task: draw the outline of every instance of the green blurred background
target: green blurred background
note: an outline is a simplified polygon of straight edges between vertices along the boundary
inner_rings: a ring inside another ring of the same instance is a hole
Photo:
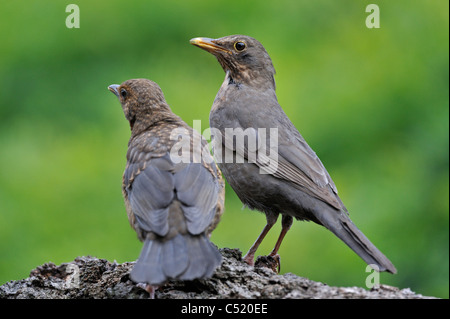
[[[271,56],[276,69],[277,92],[280,104],[328,169],[356,225],[391,259],[398,269],[398,275],[381,274],[382,283],[410,289],[422,294],[449,298],[449,100],[448,0],[363,1],[357,0],[281,1],[101,1],[73,0],[80,7],[80,29],[69,29],[65,26],[67,1],[1,1],[0,20],[0,283],[27,277],[31,269],[45,262],[68,262],[81,255],[91,255],[120,262],[136,260],[142,247],[128,223],[121,193],[121,181],[130,129],[117,100],[107,89],[107,85],[138,77],[150,78],[160,84],[172,109],[191,125],[194,119],[202,119],[202,130],[207,128],[209,109],[225,75],[213,56],[189,44],[189,39],[199,36],[218,37],[233,34],[247,34],[260,40]],[[295,222],[280,249],[282,273],[290,272],[332,285],[365,287],[365,263],[327,230],[312,223]],[[265,225],[264,215],[243,208],[233,191],[227,186],[226,212],[212,239],[219,247],[239,248],[245,253]],[[380,6],[381,29],[367,29],[365,6],[373,2]],[[280,230],[280,220],[260,247],[259,254],[270,253]]]

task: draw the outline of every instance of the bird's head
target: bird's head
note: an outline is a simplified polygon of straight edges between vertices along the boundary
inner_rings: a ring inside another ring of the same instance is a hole
[[[260,87],[266,85],[271,85],[275,88],[274,76],[275,72],[271,59],[267,52],[261,43],[255,39],[251,37],[243,35],[232,35],[216,39],[204,38],[194,38],[190,40],[191,44],[199,47],[214,55],[218,60],[225,72],[230,76],[231,80],[237,83],[248,85],[255,85]]]
[[[170,108],[166,102],[163,92],[155,82],[145,79],[132,79],[126,81],[119,85],[115,84],[108,86],[108,89],[117,96],[122,106],[126,118],[130,124],[132,131],[136,121],[152,121],[152,118],[158,118],[158,114],[162,112],[166,114],[170,112]]]

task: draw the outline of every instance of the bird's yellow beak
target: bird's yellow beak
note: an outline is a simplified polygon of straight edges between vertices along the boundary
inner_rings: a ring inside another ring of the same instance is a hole
[[[231,53],[231,51],[215,43],[215,39],[198,37],[190,40],[190,43],[207,51],[211,53],[220,52],[218,51],[229,53]]]

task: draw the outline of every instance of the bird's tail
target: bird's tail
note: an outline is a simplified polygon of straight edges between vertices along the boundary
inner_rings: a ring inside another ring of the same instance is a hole
[[[387,257],[374,245],[370,241],[353,223],[347,215],[343,212],[339,212],[339,217],[330,219],[329,214],[323,215],[319,218],[322,225],[323,225],[330,230],[343,241],[357,254],[368,264],[378,271],[386,271],[395,274],[397,271],[395,267]]]
[[[130,276],[133,281],[153,285],[159,285],[171,279],[182,280],[190,280],[211,277],[214,271],[221,264],[221,255],[217,249],[204,234],[198,235],[183,234],[178,234],[170,239],[146,239],[139,258],[131,272]]]

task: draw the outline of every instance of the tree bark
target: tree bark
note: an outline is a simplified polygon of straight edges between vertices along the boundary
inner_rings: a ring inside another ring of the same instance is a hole
[[[227,299],[231,298],[248,299],[316,299],[320,298],[333,299],[424,299],[433,298],[414,293],[408,288],[404,289],[383,285],[377,286],[370,290],[358,287],[333,287],[288,273],[280,276],[266,267],[251,267],[241,261],[241,253],[238,249],[220,248],[223,258],[222,266],[217,269],[213,277],[207,280],[179,281],[170,282],[160,287],[155,294],[155,299]],[[122,264],[92,257],[78,257],[72,262],[62,264],[58,266],[52,263],[47,263],[32,270],[28,278],[21,280],[8,282],[0,287],[0,299],[83,299],[87,298],[102,299],[141,299],[148,298],[149,294],[140,286],[130,281],[129,274],[134,262],[127,262]]]

